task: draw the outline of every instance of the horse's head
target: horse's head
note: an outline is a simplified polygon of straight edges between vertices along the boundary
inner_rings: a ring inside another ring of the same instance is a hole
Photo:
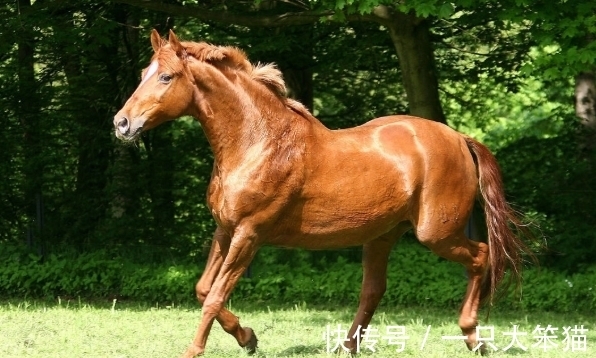
[[[114,117],[115,134],[120,140],[133,141],[144,131],[154,128],[162,123],[188,114],[195,90],[193,77],[185,64],[187,58],[186,51],[174,33],[170,30],[168,42],[163,41],[157,31],[153,30],[151,34],[151,43],[155,52],[149,66],[143,70],[141,83],[119,112]]]

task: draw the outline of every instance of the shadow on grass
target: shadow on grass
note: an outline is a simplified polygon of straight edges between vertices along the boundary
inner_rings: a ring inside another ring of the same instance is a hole
[[[520,348],[511,348],[507,350],[507,354],[508,356],[512,356],[527,355],[528,353],[528,351]]]
[[[297,346],[290,347],[277,354],[276,356],[281,357],[303,356],[320,354],[323,353],[320,345],[295,345]]]
[[[159,310],[179,310],[196,312],[199,316],[201,308],[198,303],[192,304],[184,303],[180,304],[172,303],[168,304],[131,301],[124,299],[87,299],[66,297],[46,300],[35,299],[31,300],[25,299],[0,299],[0,310],[8,306],[22,310],[41,310],[58,307],[72,310],[85,309],[110,310],[141,312]],[[357,310],[357,302],[350,304],[287,303],[273,302],[241,302],[235,301],[227,307],[237,315],[249,314],[270,313],[274,319],[282,319],[289,314],[300,313],[310,316],[308,320],[310,324],[323,326],[334,322],[351,323]],[[387,304],[378,308],[375,318],[393,324],[404,324],[423,319],[425,324],[437,324],[447,321],[455,321],[457,317],[452,309],[432,309],[416,307],[392,307]],[[250,326],[250,317],[243,322]],[[334,317],[330,320],[329,315]]]

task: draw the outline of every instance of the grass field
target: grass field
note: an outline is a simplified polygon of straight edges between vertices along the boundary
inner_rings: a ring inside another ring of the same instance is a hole
[[[76,301],[64,301],[53,303],[33,303],[22,301],[2,301],[0,305],[0,357],[18,358],[83,357],[111,357],[115,358],[134,357],[178,357],[193,337],[200,312],[197,308],[179,307],[151,307],[140,304],[122,303],[89,305]],[[251,306],[241,305],[231,308],[241,319],[241,323],[254,329],[259,339],[259,347],[256,357],[327,357],[335,355],[327,353],[327,345],[334,346],[338,343],[338,333],[349,328],[355,307],[310,307],[306,305],[269,306],[262,302]],[[570,314],[502,312],[493,311],[480,333],[487,338],[486,344],[491,343],[501,350],[490,354],[496,357],[596,357],[596,317],[592,314]],[[371,330],[362,343],[361,357],[473,357],[460,340],[444,339],[444,337],[461,335],[457,323],[457,312],[451,309],[440,310],[434,309],[381,307],[373,319]],[[247,356],[227,334],[215,323],[208,341],[206,357]],[[513,325],[518,325],[519,343],[503,352],[512,341]],[[538,325],[545,328],[549,325],[558,329],[553,332],[535,331]],[[375,353],[363,346],[371,343]],[[403,352],[397,354],[396,349],[401,348],[400,341],[404,347]],[[556,336],[549,341],[537,337]],[[566,335],[563,327],[571,327]],[[588,331],[574,330],[582,327]],[[494,340],[489,340],[494,332]]]

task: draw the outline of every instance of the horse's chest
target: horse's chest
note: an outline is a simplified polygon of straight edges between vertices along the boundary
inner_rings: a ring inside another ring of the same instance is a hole
[[[248,180],[243,180],[239,175],[233,175],[232,177],[222,176],[213,177],[210,186],[207,200],[212,214],[216,221],[220,224],[228,223],[232,224],[238,221],[239,217],[246,214],[246,209],[249,209],[250,198],[255,195],[250,193]]]
[[[252,181],[247,178],[243,180],[239,178],[227,178],[214,178],[210,187],[209,204],[211,209],[220,215],[225,213],[229,214],[233,212],[237,212],[244,208],[252,206],[251,203],[261,199],[258,195],[259,190],[257,185],[253,185]]]
[[[269,180],[263,177],[263,171],[256,172],[248,171],[232,171],[232,172],[219,175],[213,177],[210,185],[208,197],[208,204],[211,210],[212,215],[219,225],[231,228],[236,226],[241,222],[247,219],[257,224],[268,220],[267,215],[271,215],[270,210],[279,210],[284,201],[282,199],[284,194],[279,191],[279,183]]]

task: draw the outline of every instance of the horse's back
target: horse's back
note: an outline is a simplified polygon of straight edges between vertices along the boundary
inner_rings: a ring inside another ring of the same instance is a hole
[[[391,155],[408,156],[420,165],[438,170],[448,168],[458,171],[466,171],[474,168],[472,157],[463,135],[444,124],[434,121],[412,116],[402,115],[397,115],[377,118],[353,129],[357,132],[362,132],[353,134],[357,137],[361,137],[362,142],[367,142],[367,136],[379,147],[383,149],[384,155]],[[433,174],[428,172],[424,174]]]

